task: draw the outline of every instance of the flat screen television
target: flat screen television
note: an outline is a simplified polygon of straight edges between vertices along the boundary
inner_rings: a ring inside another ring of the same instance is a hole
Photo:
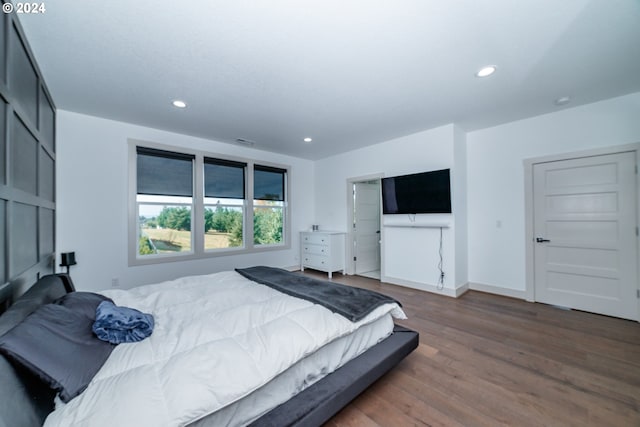
[[[401,176],[382,178],[381,183],[383,207],[383,214],[406,214],[451,213],[450,169],[439,170]]]

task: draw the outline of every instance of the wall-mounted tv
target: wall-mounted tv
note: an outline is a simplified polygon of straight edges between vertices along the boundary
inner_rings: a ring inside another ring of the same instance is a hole
[[[401,176],[382,178],[381,183],[383,207],[383,214],[413,214],[436,213],[451,213],[450,169],[439,170]]]

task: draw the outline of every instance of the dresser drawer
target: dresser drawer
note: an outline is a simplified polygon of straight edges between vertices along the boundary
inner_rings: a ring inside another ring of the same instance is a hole
[[[316,267],[322,270],[329,267],[329,258],[325,256],[319,255],[307,254],[303,256],[303,265],[311,267]]]
[[[302,243],[321,244],[328,244],[329,242],[329,238],[327,235],[323,234],[308,233],[304,233],[302,236]]]
[[[329,246],[325,245],[323,245],[307,244],[303,243],[302,250],[303,254],[307,254],[326,255],[329,253]]]

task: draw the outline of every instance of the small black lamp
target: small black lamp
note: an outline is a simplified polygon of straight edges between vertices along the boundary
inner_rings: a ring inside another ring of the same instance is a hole
[[[75,257],[75,252],[69,252],[65,253],[61,253],[61,262],[60,266],[62,267],[66,267],[67,271],[67,274],[69,274],[69,270],[70,266],[78,264],[77,263]]]

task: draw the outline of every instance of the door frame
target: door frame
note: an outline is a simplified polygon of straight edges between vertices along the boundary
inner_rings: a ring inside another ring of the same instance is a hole
[[[375,180],[381,180],[385,175],[381,173],[349,178],[348,178],[346,183],[347,187],[347,232],[345,246],[345,254],[346,260],[345,269],[345,273],[349,275],[355,275],[355,262],[353,261],[354,253],[353,249],[355,236],[353,230],[353,217],[354,211],[353,186],[355,183]],[[384,257],[382,233],[380,235],[380,261],[381,277],[384,277]],[[381,198],[380,201],[380,230],[382,230],[382,213]]]
[[[640,160],[640,143],[636,143],[565,153],[557,154],[527,159],[523,160],[524,168],[525,200],[525,254],[526,262],[525,269],[526,273],[525,282],[525,297],[527,301],[536,302],[535,290],[534,260],[534,214],[533,173],[534,165],[556,161],[569,160],[580,158],[622,153],[627,152],[636,152],[636,191],[640,192],[640,176],[638,172]],[[636,215],[636,227],[639,227],[640,215],[640,193],[637,198]],[[638,248],[639,237],[636,237],[636,246],[638,249],[638,258],[636,261],[636,268],[640,274],[640,248]],[[640,319],[640,297],[637,304],[638,319]]]

